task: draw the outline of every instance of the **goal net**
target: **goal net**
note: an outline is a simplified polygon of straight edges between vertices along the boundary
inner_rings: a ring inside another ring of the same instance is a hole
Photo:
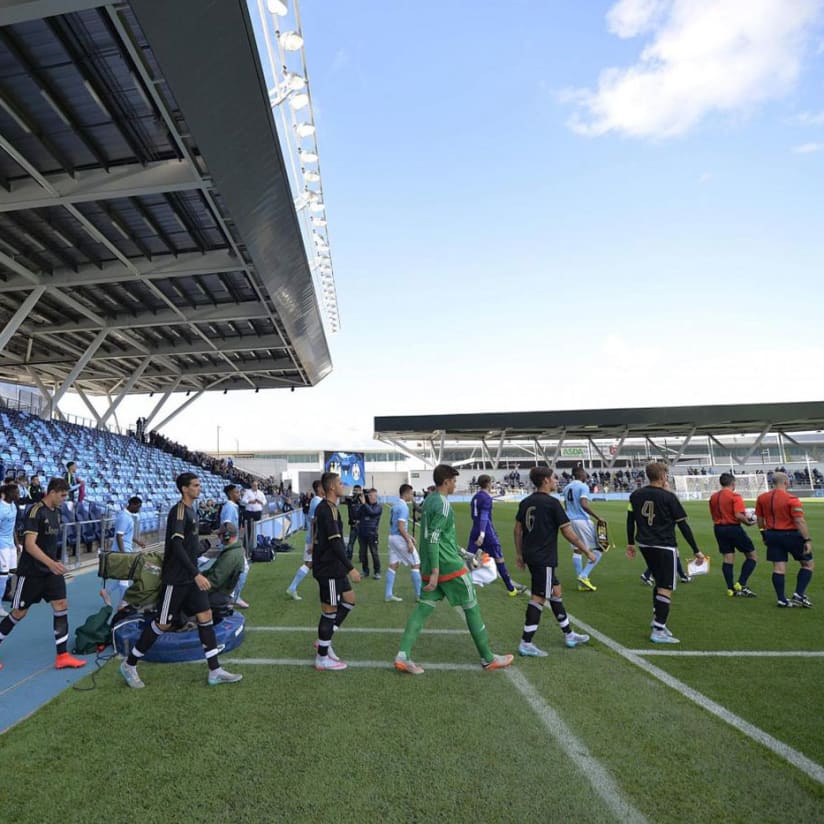
[[[680,500],[708,500],[712,494],[720,489],[719,475],[675,475],[675,491]],[[736,493],[741,495],[744,499],[753,500],[760,494],[767,491],[767,478],[765,474],[735,475]]]

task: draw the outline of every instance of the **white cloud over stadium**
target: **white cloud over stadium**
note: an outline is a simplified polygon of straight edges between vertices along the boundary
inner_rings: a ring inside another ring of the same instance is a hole
[[[813,31],[824,6],[822,0],[628,0],[620,0],[609,9],[606,18],[608,29],[619,38],[648,37],[635,63],[627,68],[611,67],[601,70],[596,90],[584,89],[567,93],[566,98],[578,105],[568,124],[576,132],[590,137],[616,133],[638,138],[663,139],[683,135],[713,113],[733,115],[746,114],[767,101],[783,97],[795,87]]]

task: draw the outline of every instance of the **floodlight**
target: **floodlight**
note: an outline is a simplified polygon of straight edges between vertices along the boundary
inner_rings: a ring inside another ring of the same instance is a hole
[[[301,35],[293,31],[288,31],[280,34],[280,44],[285,51],[298,51],[303,47],[304,41]]]

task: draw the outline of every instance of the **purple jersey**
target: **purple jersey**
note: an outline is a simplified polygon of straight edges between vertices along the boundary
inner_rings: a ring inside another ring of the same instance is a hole
[[[479,490],[472,498],[470,506],[472,521],[472,526],[468,543],[468,547],[472,552],[472,546],[482,532],[485,533],[484,548],[489,544],[495,544],[499,543],[492,519],[493,498],[484,490]]]

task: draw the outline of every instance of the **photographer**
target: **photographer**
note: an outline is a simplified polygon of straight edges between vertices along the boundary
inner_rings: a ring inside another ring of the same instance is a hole
[[[349,537],[346,552],[348,560],[352,560],[355,543],[358,535],[358,520],[360,507],[364,502],[363,494],[361,485],[354,485],[352,489],[352,494],[344,499],[348,512]]]
[[[359,559],[363,570],[362,574],[364,578],[369,577],[369,568],[368,553],[371,554],[373,567],[374,579],[380,579],[380,561],[378,549],[378,536],[380,520],[383,508],[381,504],[377,502],[377,489],[368,489],[365,494],[366,500],[358,509],[358,523],[357,530],[359,545]]]

